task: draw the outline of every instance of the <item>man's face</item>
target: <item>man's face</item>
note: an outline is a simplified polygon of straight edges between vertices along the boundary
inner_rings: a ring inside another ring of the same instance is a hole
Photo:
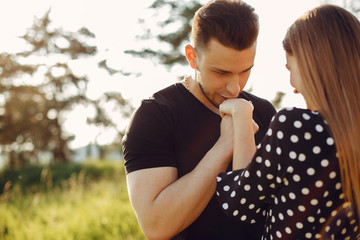
[[[202,86],[208,98],[217,106],[227,99],[236,98],[244,88],[248,80],[252,68],[254,64],[254,60],[256,51],[256,42],[250,47],[241,51],[230,48],[224,46],[212,38],[208,44],[207,48],[204,48],[197,56],[197,66],[200,76],[198,80]]]

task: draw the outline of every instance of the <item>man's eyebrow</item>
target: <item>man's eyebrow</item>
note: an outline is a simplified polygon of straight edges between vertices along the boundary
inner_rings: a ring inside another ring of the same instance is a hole
[[[230,71],[226,70],[215,67],[211,67],[212,70],[223,73],[233,73]],[[242,72],[246,72],[250,70],[255,66],[253,65],[250,66],[250,67],[242,71]]]
[[[211,67],[212,70],[223,73],[231,73],[231,71],[226,70],[215,67]]]
[[[246,72],[250,70],[255,66],[253,65],[251,65],[251,66],[243,71],[241,72]]]

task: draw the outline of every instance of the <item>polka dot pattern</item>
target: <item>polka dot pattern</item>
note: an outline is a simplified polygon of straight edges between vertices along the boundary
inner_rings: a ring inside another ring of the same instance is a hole
[[[277,113],[271,123],[268,131],[262,142],[258,146],[255,156],[246,169],[238,170],[220,174],[217,179],[217,198],[223,210],[228,216],[250,224],[255,224],[259,222],[266,222],[263,233],[262,239],[320,239],[324,233],[332,237],[328,239],[360,239],[360,235],[356,213],[339,215],[337,209],[345,203],[342,188],[334,140],[331,136],[327,124],[318,112],[296,108],[287,108]],[[329,219],[333,219],[330,225],[324,225],[329,223]]]

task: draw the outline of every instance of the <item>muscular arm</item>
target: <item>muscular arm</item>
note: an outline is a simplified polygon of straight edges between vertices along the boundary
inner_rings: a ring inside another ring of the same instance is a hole
[[[223,118],[221,129],[221,136],[214,146],[206,154],[193,171],[178,179],[177,173],[177,169],[173,167],[162,167],[139,170],[128,174],[127,179],[128,188],[130,199],[138,219],[140,225],[144,233],[148,239],[169,239],[190,225],[201,213],[204,210],[215,191],[216,185],[216,177],[220,172],[225,171],[232,157],[233,145],[233,136],[232,119],[229,117]]]

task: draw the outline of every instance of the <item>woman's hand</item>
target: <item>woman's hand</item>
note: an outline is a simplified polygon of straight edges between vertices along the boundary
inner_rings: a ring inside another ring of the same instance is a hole
[[[248,101],[244,99],[238,98],[234,99],[229,99],[223,102],[219,107],[220,112],[220,116],[223,118],[225,115],[229,115],[233,117],[233,119],[239,120],[242,121],[249,117],[253,118],[252,117],[252,114],[254,107],[251,102]],[[257,124],[253,119],[252,121],[254,134],[259,130],[259,126]]]

